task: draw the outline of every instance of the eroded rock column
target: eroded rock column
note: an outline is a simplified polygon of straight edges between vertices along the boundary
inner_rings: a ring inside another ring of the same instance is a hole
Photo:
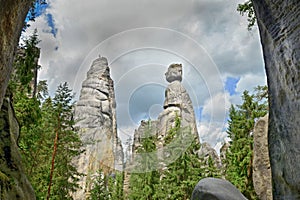
[[[263,200],[272,200],[272,188],[271,171],[269,155],[268,142],[268,115],[266,115],[258,120],[255,125],[254,129],[253,138],[254,142],[253,151],[253,183],[255,191],[260,199]]]
[[[105,174],[110,173],[117,168],[122,168],[123,164],[123,153],[120,140],[117,135],[116,115],[115,110],[116,107],[113,81],[110,76],[110,71],[108,65],[107,59],[103,57],[100,57],[93,61],[92,65],[87,74],[86,80],[82,83],[82,87],[79,100],[75,109],[75,117],[77,121],[76,125],[79,129],[79,133],[82,141],[84,143],[83,152],[74,162],[79,172],[83,173],[87,176],[82,177],[79,184],[82,188],[73,195],[75,199],[85,199],[89,196],[89,192],[92,188],[93,180],[97,174],[97,172],[100,168]]]

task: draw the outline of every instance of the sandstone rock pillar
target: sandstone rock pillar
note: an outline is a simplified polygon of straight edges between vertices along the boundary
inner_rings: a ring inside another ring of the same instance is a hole
[[[100,57],[93,61],[92,65],[87,74],[86,80],[82,83],[82,87],[79,100],[75,108],[75,118],[77,121],[76,125],[79,129],[79,133],[82,141],[84,143],[83,152],[74,162],[79,172],[83,173],[87,176],[82,177],[79,183],[82,188],[73,195],[74,199],[85,199],[89,196],[89,192],[92,188],[93,179],[100,168],[103,172],[107,174],[118,168],[122,171],[123,161],[123,153],[120,140],[117,135],[116,115],[115,110],[116,106],[115,99],[113,81],[110,76],[110,71],[108,65],[107,59],[103,57]]]
[[[268,115],[266,115],[258,120],[255,125],[254,129],[253,138],[254,142],[253,149],[253,183],[255,191],[258,196],[260,200],[272,200],[272,188],[271,171],[269,155],[268,142]]]

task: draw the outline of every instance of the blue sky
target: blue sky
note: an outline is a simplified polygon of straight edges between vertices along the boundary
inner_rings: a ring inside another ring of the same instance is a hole
[[[25,22],[27,22],[28,23],[32,17],[33,18],[44,17],[46,21],[48,26],[50,29],[49,33],[50,33],[55,37],[56,37],[57,29],[55,26],[55,22],[53,17],[51,13],[46,13],[46,11],[49,7],[49,4],[45,3],[40,3],[39,4],[40,0],[37,0],[35,4],[34,5],[34,10],[29,12],[26,17]]]
[[[224,86],[226,91],[228,91],[231,96],[235,94],[236,94],[236,88],[238,81],[239,83],[240,78],[238,77],[227,77],[226,81],[225,82],[225,86]]]
[[[86,1],[76,0],[70,1],[48,0],[48,4],[37,7],[37,16],[25,34],[29,35],[36,27],[40,38],[41,57],[39,61],[42,67],[39,74],[39,78],[48,80],[50,94],[54,92],[58,84],[65,81],[69,82],[78,95],[80,86],[92,61],[100,54],[107,57],[115,84],[117,103],[118,126],[119,134],[130,135],[137,126],[139,120],[147,118],[154,118],[161,109],[164,96],[164,89],[168,84],[163,77],[169,63],[183,63],[184,84],[192,99],[198,123],[198,130],[203,141],[209,142],[213,146],[218,145],[225,139],[226,115],[230,104],[237,104],[241,102],[240,94],[245,90],[250,90],[257,85],[264,85],[266,81],[257,26],[250,33],[247,29],[247,19],[239,15],[235,7],[244,0],[221,1],[217,0],[188,0],[184,1],[162,0],[143,1],[137,0],[117,1],[93,0]]]

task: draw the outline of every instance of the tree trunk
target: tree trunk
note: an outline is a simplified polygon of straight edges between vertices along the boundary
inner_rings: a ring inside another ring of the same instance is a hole
[[[273,185],[273,199],[300,199],[300,127],[300,79],[299,75],[300,67],[300,0],[253,0],[254,7],[260,32],[261,41],[262,45],[269,90],[269,104],[270,108],[269,119],[269,146]]]
[[[14,54],[15,49],[17,46],[22,29],[24,25],[24,21],[33,0],[0,0],[0,108],[1,108],[3,100],[12,68],[12,65]]]
[[[51,167],[50,174],[50,178],[48,188],[47,196],[47,200],[51,199],[50,198],[51,190],[53,175],[54,171],[55,159],[57,150],[58,142],[58,135],[60,127],[60,121],[58,117],[58,129],[56,131],[54,142],[54,147],[52,157]]]

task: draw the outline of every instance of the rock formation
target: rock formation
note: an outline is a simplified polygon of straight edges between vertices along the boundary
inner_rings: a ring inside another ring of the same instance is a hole
[[[86,174],[86,176],[82,177],[79,184],[82,188],[73,195],[75,199],[86,199],[89,195],[92,185],[92,181],[97,171],[101,168],[104,173],[110,173],[115,169],[123,170],[123,153],[120,140],[118,139],[116,125],[116,115],[115,110],[116,106],[115,99],[113,82],[110,76],[110,71],[108,66],[107,59],[103,57],[100,57],[93,61],[92,65],[87,74],[86,80],[82,83],[82,87],[79,100],[75,109],[75,117],[78,122],[76,125],[79,129],[80,136],[84,144],[83,153],[74,162],[79,172]]]
[[[300,131],[299,127],[300,121],[300,69],[299,65],[300,61],[300,42],[299,38],[300,30],[300,0],[294,0],[284,1],[280,0],[252,0],[255,11],[259,28],[268,82],[269,98],[269,137],[268,135],[271,167],[272,172],[273,194],[273,199],[300,199],[300,144]]]
[[[209,157],[214,161],[215,165],[217,168],[221,168],[222,165],[221,162],[220,158],[217,153],[215,149],[211,147],[208,143],[207,144],[206,142],[201,144],[201,147],[197,153],[198,153],[199,158],[203,158],[204,162],[208,164],[207,162],[208,162]]]
[[[19,125],[16,118],[9,98],[8,97],[4,99],[2,107],[0,113],[0,128],[1,132],[0,137],[0,193],[0,199],[19,200],[19,199],[26,200],[35,200],[35,194],[32,187],[27,178],[23,169],[21,159],[17,145],[17,140],[19,136]]]
[[[222,179],[212,178],[205,178],[198,182],[198,183],[194,189],[192,195],[191,200],[247,200],[237,188],[228,181]]]
[[[29,9],[32,4],[32,0],[16,0],[14,1],[0,0],[0,59],[0,109],[2,104],[5,93],[9,79],[12,68],[14,53],[18,43],[24,23],[26,17]]]
[[[170,83],[166,89],[165,96],[164,109],[158,118],[158,135],[163,139],[166,135],[168,131],[174,124],[174,120],[176,116],[180,117],[181,121],[181,127],[190,127],[192,135],[196,135],[199,141],[198,134],[196,124],[195,116],[192,102],[186,90],[181,83],[182,79],[182,64],[173,64],[169,66],[168,70],[165,75],[166,76],[166,80]]]
[[[221,172],[222,178],[225,178],[225,173],[227,166],[225,160],[226,162],[226,154],[230,146],[230,143],[226,142],[225,142],[220,149],[220,158],[222,167],[221,168]]]
[[[253,138],[254,142],[253,149],[253,183],[255,191],[259,198],[259,199],[264,200],[272,200],[272,191],[271,172],[269,155],[268,144],[268,115],[266,115],[266,116],[259,119],[256,123],[254,129]]]
[[[152,135],[157,137],[156,146],[157,152],[152,152],[157,154],[158,163],[153,164],[151,169],[146,170],[153,170],[157,168],[163,169],[167,165],[172,162],[176,159],[178,155],[171,155],[172,148],[176,147],[183,148],[180,150],[184,151],[187,146],[192,142],[190,141],[197,139],[198,143],[199,141],[194,112],[192,103],[190,98],[187,92],[181,83],[182,79],[182,64],[173,64],[170,65],[166,74],[166,80],[170,83],[166,89],[165,92],[164,110],[160,113],[157,120],[151,120],[150,122],[142,121],[141,124],[134,134],[134,139],[132,151],[132,156],[126,169],[130,171],[134,170],[135,166],[140,158],[136,151],[140,145],[140,143],[145,136],[145,132],[147,132],[147,137]],[[171,128],[175,126],[176,118],[180,118],[180,125],[182,134],[184,134],[184,140],[180,140],[180,145],[173,142],[173,144],[166,144],[165,140],[168,135]]]
[[[226,142],[227,143],[224,143],[220,149],[220,157],[221,161],[225,160],[226,158],[226,153],[230,146],[230,143]]]

